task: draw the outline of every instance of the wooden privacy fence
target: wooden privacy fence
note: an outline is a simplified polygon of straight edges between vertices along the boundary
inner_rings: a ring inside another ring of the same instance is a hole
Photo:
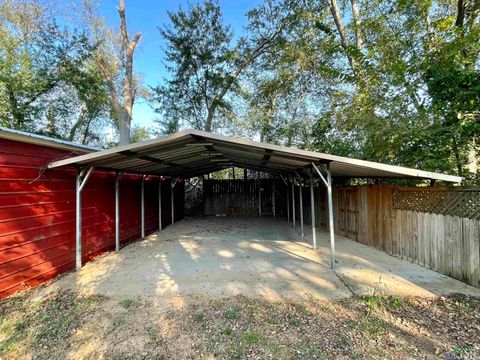
[[[268,216],[273,214],[273,202],[272,193],[274,180],[270,179],[235,179],[213,179],[209,180],[203,180],[203,201],[204,215],[248,215],[252,216],[259,215],[259,197],[261,200],[261,204],[262,215]],[[275,203],[276,215],[281,216],[286,216],[286,202],[285,198],[286,188],[284,183],[279,179],[275,179]]]
[[[480,190],[422,188],[414,187],[396,187],[382,184],[353,187],[336,187],[333,192],[335,229],[337,234],[384,251],[391,255],[398,256],[475,286],[480,287]],[[327,229],[325,191],[321,188],[316,188],[316,220],[320,228]],[[304,211],[307,221],[310,222],[310,204],[304,201]],[[308,198],[305,188],[304,199]]]

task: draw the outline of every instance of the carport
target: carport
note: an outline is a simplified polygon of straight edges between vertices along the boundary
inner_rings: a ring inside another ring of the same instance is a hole
[[[295,225],[295,187],[309,186],[310,190],[310,198],[312,215],[314,214],[314,186],[325,186],[327,191],[329,236],[330,242],[330,265],[333,269],[335,262],[335,252],[332,191],[332,187],[336,178],[409,179],[428,179],[456,183],[462,181],[460,177],[424,171],[297,149],[208,133],[196,130],[186,130],[175,134],[146,141],[52,162],[48,165],[48,169],[72,165],[78,169],[76,184],[76,268],[80,269],[82,265],[81,251],[82,243],[81,205],[82,191],[94,169],[113,171],[117,174],[115,184],[115,213],[116,251],[120,249],[120,210],[119,193],[121,189],[121,175],[127,173],[140,174],[142,183],[141,200],[141,237],[145,236],[144,180],[146,176],[157,176],[171,179],[170,185],[173,189],[180,178],[190,178],[228,168],[235,167],[269,173],[284,182],[291,191],[293,204],[286,203],[292,210],[292,221]],[[312,216],[312,243],[314,250],[317,246],[314,216]],[[300,206],[300,215],[301,233],[304,234],[302,206]],[[159,215],[162,209],[162,192],[159,191]],[[158,228],[162,229],[161,215]],[[302,203],[302,196],[298,196],[298,201]],[[170,212],[174,212],[172,200]]]

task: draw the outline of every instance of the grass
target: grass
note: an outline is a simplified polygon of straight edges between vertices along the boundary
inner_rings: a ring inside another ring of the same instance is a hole
[[[301,320],[297,318],[294,318],[290,320],[290,325],[295,326],[293,327],[297,327],[300,326],[301,322]]]
[[[236,320],[240,315],[240,308],[239,308],[235,306],[235,307],[228,308],[225,312],[225,314],[224,315],[227,320]]]
[[[387,323],[383,320],[375,317],[367,316],[359,323],[358,327],[365,337],[372,339],[377,337],[382,334],[386,332],[387,327]]]
[[[84,314],[89,310],[94,307],[100,302],[100,298],[96,296],[86,297],[57,297],[50,301],[44,302],[43,306],[40,306],[40,310],[37,314],[34,321],[38,324],[35,333],[35,344],[47,344],[53,341],[63,340],[71,335],[84,321]]]
[[[474,347],[470,345],[466,345],[468,346],[454,346],[450,351],[451,354],[457,357],[463,358],[465,357],[469,357],[474,358],[474,355],[480,355],[480,353],[476,351]]]
[[[243,334],[243,341],[248,345],[252,345],[258,343],[261,339],[262,341],[263,337],[261,331],[258,329],[247,329]]]
[[[290,303],[274,304],[255,299],[239,297],[200,302],[177,309],[156,308],[156,302],[140,298],[103,302],[103,298],[80,296],[74,293],[65,292],[33,302],[0,301],[0,358],[29,358],[33,351],[38,358],[61,358],[83,351],[87,354],[84,358],[167,359],[200,358],[244,359],[249,358],[300,359],[355,358],[378,359],[400,357],[407,358],[413,354],[427,359],[432,353],[430,343],[423,342],[421,333],[429,332],[436,343],[441,344],[441,354],[448,358],[477,358],[479,346],[474,326],[480,306],[480,299],[448,297],[444,300],[418,300],[375,294],[339,301],[308,303],[308,308],[301,304]],[[422,320],[407,329],[399,328],[397,318],[407,321]],[[438,316],[442,317],[440,323],[446,330],[439,335],[435,323]],[[95,349],[96,344],[107,344],[105,348]],[[459,317],[463,325],[458,327]]]
[[[319,348],[315,346],[308,344],[300,344],[296,349],[297,353],[299,353],[299,358],[318,359],[322,359],[320,360],[326,359],[328,358],[322,349]]]
[[[226,327],[221,330],[221,334],[224,335],[229,336],[233,333],[233,329],[232,328],[227,326],[228,327]]]
[[[196,313],[194,316],[194,320],[198,323],[204,323],[205,319],[205,315],[202,313]]]
[[[120,306],[126,310],[130,309],[130,308],[134,307],[135,303],[136,302],[132,299],[124,299],[119,302]]]
[[[408,299],[397,296],[390,296],[382,294],[374,294],[370,295],[360,295],[354,296],[355,300],[365,304],[372,310],[381,310],[385,309],[390,310],[394,310],[408,307],[411,305]]]
[[[64,293],[55,295],[42,301],[37,301],[19,310],[15,314],[9,313],[6,317],[2,316],[0,323],[0,327],[2,334],[0,344],[0,354],[18,350],[26,344],[34,347],[38,346],[45,347],[51,346],[54,343],[62,341],[71,337],[76,330],[85,322],[86,314],[94,310],[101,303],[102,298],[98,296],[78,297],[70,293]]]
[[[28,333],[28,324],[26,320],[20,319],[22,320],[6,321],[2,322],[2,326],[0,327],[0,331],[7,340],[0,342],[0,351],[5,353],[15,349],[20,342],[27,337]]]
[[[229,359],[240,359],[244,356],[245,352],[245,348],[240,345],[236,344],[231,345],[226,352],[226,358]]]

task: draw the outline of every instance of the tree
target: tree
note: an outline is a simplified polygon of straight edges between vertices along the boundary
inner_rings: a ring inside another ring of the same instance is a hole
[[[468,175],[466,166],[477,158],[479,113],[478,69],[479,59],[478,2],[449,1],[445,2],[418,1],[413,3],[407,1],[329,0],[297,3],[295,21],[291,25],[288,32],[259,58],[250,76],[246,98],[245,125],[262,139],[372,160],[439,171]],[[272,19],[262,16],[255,24],[255,31],[264,31],[272,26]],[[276,6],[286,8],[289,4],[277,0]]]
[[[146,127],[138,126],[134,126],[132,127],[131,136],[131,142],[134,143],[147,140],[151,138],[151,136],[150,132]]]
[[[121,72],[123,72],[123,90],[119,90],[120,86],[116,78],[118,75],[119,69],[115,66],[116,64],[109,63],[105,57],[100,57],[100,65],[108,85],[112,110],[112,114],[116,122],[119,133],[119,144],[122,145],[130,143],[131,122],[132,118],[132,111],[135,100],[137,94],[138,86],[135,82],[133,71],[133,65],[134,53],[140,39],[142,33],[136,33],[131,41],[128,34],[126,20],[124,0],[120,0],[118,11],[120,19],[121,41]]]
[[[172,73],[172,79],[166,81],[166,85],[159,85],[154,89],[156,102],[161,105],[156,109],[167,120],[167,127],[171,127],[170,122],[179,122],[172,115],[179,117],[180,123],[185,124],[207,131],[213,131],[220,127],[222,119],[231,110],[228,95],[239,91],[239,81],[241,76],[256,59],[267,50],[283,31],[287,23],[286,19],[281,19],[272,30],[257,38],[253,37],[249,39],[242,37],[234,43],[231,28],[223,24],[221,10],[217,1],[205,1],[204,3],[191,6],[187,12],[180,8],[176,13],[169,13],[170,25],[160,29],[161,35],[168,41],[166,57],[169,64],[168,68]]]
[[[84,143],[92,139],[92,124],[105,115],[106,101],[103,80],[95,63],[94,57],[98,44],[92,41],[85,29],[73,27],[60,29],[56,21],[54,8],[44,7],[33,1],[4,1],[0,7],[0,121],[2,126],[30,131]]]

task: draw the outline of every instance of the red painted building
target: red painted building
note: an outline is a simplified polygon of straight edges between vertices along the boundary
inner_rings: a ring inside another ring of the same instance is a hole
[[[76,168],[44,169],[49,162],[94,151],[95,149],[35,135],[0,128],[0,299],[15,292],[41,283],[57,275],[75,268],[75,178],[77,172]],[[115,173],[94,171],[82,194],[82,257],[84,262],[115,248]],[[141,212],[141,176],[133,174],[124,174],[120,181],[120,237],[122,246],[139,238],[141,234],[140,216]],[[150,176],[145,178],[145,228],[146,234],[156,231],[159,225],[158,202],[159,177]],[[165,184],[162,188],[162,218],[163,226],[171,224],[170,205],[170,180],[164,180]],[[174,188],[175,208],[175,221],[183,218],[183,181]]]

